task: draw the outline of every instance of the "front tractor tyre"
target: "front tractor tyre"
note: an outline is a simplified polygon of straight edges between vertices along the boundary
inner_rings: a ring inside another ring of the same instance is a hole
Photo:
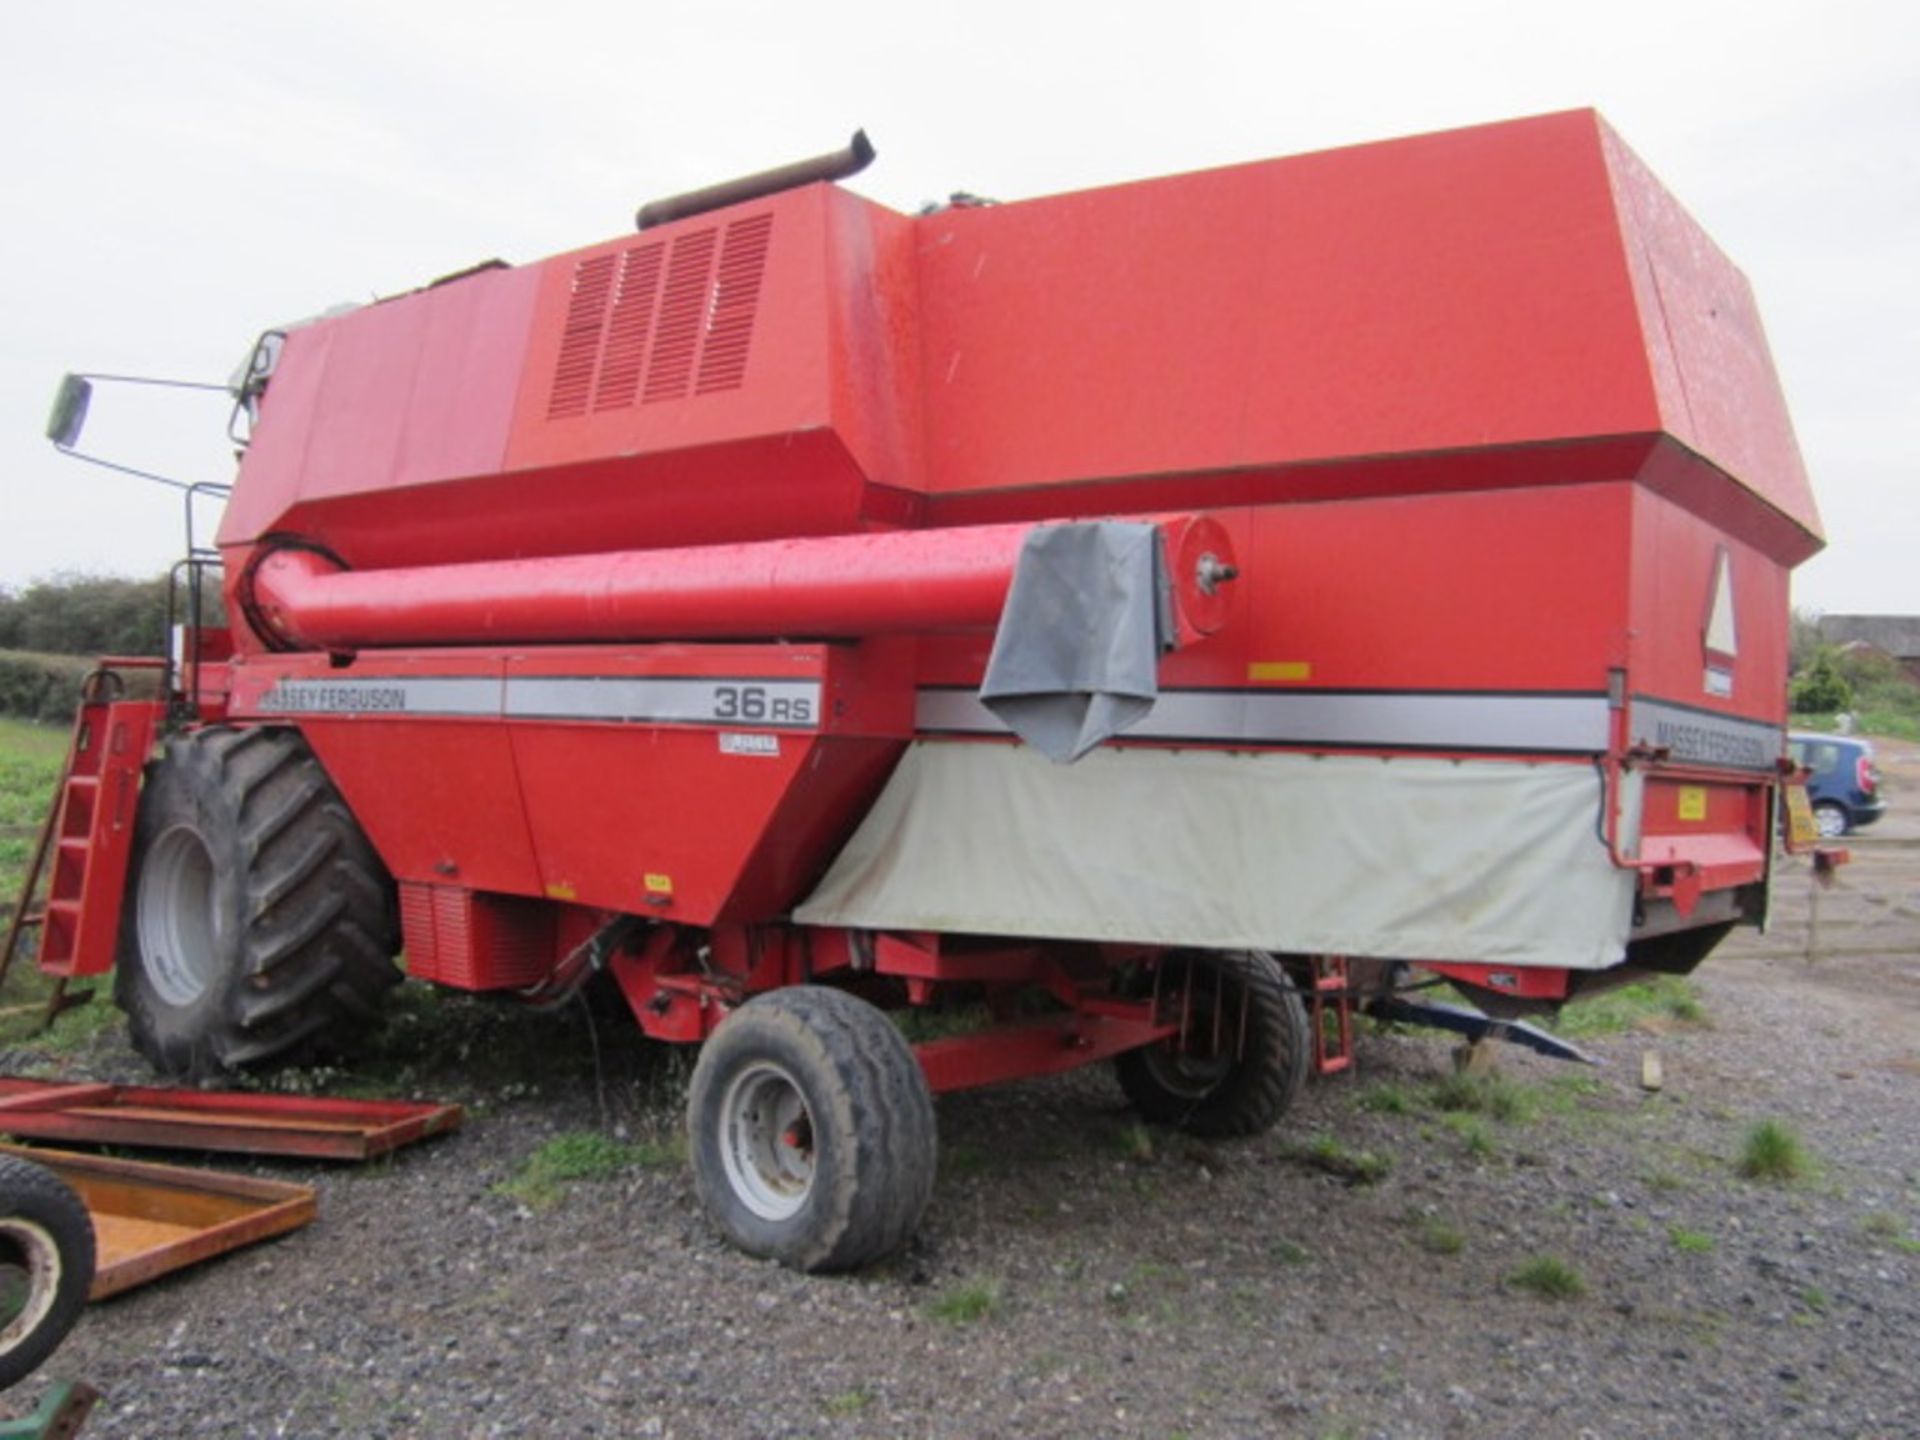
[[[804,1271],[845,1270],[898,1250],[914,1233],[932,1192],[937,1148],[935,1116],[923,1071],[905,1039],[881,1011],[855,996],[823,987],[802,986],[774,991],[753,999],[724,1021],[704,1045],[693,1075],[688,1105],[690,1155],[697,1192],[716,1226],[739,1248]]]
[[[372,1017],[380,994],[399,981],[392,881],[302,737],[286,729],[211,727],[168,740],[163,756],[149,766],[140,805],[117,957],[116,1002],[128,1015],[133,1045],[159,1072],[191,1078],[290,1061]]]
[[[1265,952],[1181,951],[1163,957],[1156,988],[1161,1012],[1183,1025],[1180,1034],[1116,1057],[1116,1076],[1129,1101],[1146,1120],[1214,1138],[1255,1135],[1269,1129],[1292,1103],[1306,1082],[1312,1055],[1311,1030],[1301,996],[1277,960]]]

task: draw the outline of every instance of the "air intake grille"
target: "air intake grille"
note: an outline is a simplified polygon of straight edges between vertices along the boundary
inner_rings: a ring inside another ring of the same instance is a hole
[[[656,240],[583,260],[577,264],[549,400],[548,419],[563,419],[735,389],[743,385],[771,237],[773,216],[764,214],[677,236],[671,243]]]

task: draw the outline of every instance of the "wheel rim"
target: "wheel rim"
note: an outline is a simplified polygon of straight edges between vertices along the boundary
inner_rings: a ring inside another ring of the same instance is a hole
[[[35,1222],[16,1216],[0,1220],[0,1322],[0,1353],[10,1352],[36,1330],[53,1306],[58,1291],[61,1269],[59,1248],[50,1232]]]
[[[207,992],[214,974],[213,864],[204,843],[194,830],[181,824],[166,831],[151,845],[142,866],[136,905],[137,929],[141,962],[154,989],[165,1002],[176,1007],[191,1005]]]
[[[1143,1050],[1141,1058],[1154,1083],[1171,1095],[1189,1101],[1205,1100],[1228,1079],[1236,1062],[1234,1042],[1237,1038],[1239,1012],[1247,1000],[1237,983],[1228,980],[1216,987],[1217,977],[1210,966],[1182,972],[1180,985],[1190,987],[1183,999],[1176,988],[1164,1002],[1178,1005],[1186,1011],[1182,1033]],[[1232,1030],[1216,1045],[1216,1005]]]
[[[1846,815],[1842,811],[1831,805],[1816,806],[1815,813],[1817,831],[1822,838],[1831,839],[1837,838],[1845,834],[1847,827]]]
[[[786,1220],[802,1210],[811,1193],[815,1173],[814,1123],[802,1092],[786,1069],[764,1060],[747,1067],[729,1083],[720,1111],[720,1151],[728,1183],[744,1205],[760,1218],[772,1221]]]
[[[1230,1054],[1201,1055],[1190,1052],[1176,1052],[1172,1047],[1180,1043],[1175,1037],[1143,1051],[1143,1063],[1156,1084],[1169,1093],[1179,1098],[1198,1101],[1207,1098],[1228,1078],[1235,1060]]]

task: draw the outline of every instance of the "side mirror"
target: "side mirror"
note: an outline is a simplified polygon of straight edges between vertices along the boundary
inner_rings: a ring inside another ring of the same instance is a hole
[[[81,376],[69,373],[62,380],[55,397],[46,428],[46,437],[62,450],[71,448],[77,441],[85,424],[92,394],[92,383]]]

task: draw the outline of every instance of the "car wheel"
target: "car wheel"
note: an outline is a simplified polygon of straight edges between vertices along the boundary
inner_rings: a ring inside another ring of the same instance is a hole
[[[1835,839],[1846,835],[1851,827],[1850,817],[1845,807],[1833,802],[1818,802],[1813,808],[1818,832],[1822,839]]]

